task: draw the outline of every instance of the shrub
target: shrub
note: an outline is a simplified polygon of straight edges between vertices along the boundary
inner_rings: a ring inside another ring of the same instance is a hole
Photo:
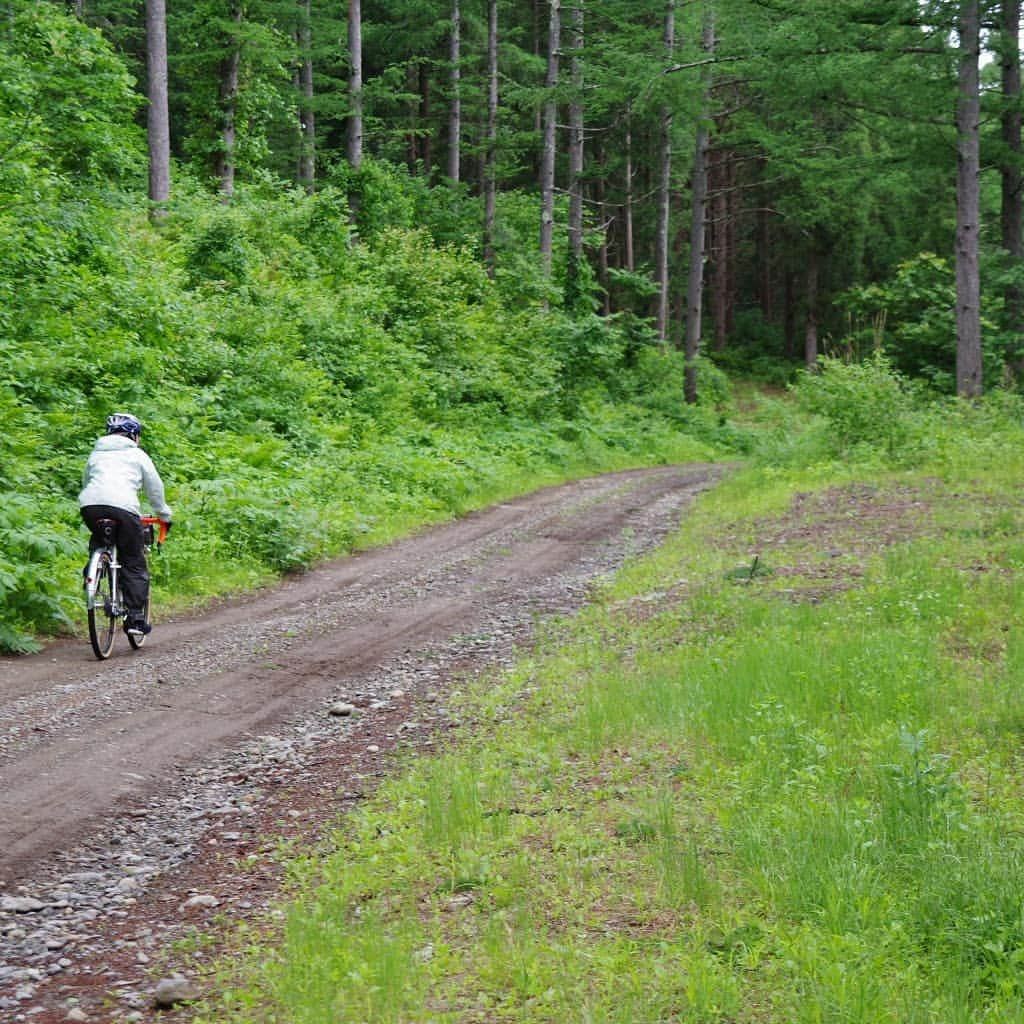
[[[861,447],[882,451],[890,457],[904,450],[912,436],[911,417],[922,409],[919,399],[905,378],[898,373],[885,356],[877,355],[863,362],[846,362],[827,357],[820,360],[818,374],[803,373],[793,389],[798,403],[804,411],[822,417],[826,424],[828,449],[833,456],[844,456]]]

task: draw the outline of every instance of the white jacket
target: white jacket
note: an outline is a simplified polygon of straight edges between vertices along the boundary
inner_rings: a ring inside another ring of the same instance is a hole
[[[107,505],[126,510],[137,515],[141,514],[138,492],[143,487],[156,516],[165,521],[171,521],[172,511],[166,503],[163,483],[150,457],[129,438],[117,433],[98,438],[87,462],[83,476],[83,488],[79,496],[79,507],[90,505]]]

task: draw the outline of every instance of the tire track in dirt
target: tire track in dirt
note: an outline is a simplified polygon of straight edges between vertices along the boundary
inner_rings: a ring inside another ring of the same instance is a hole
[[[722,476],[724,466],[692,465],[630,471],[577,481],[492,507],[383,548],[336,560],[263,592],[220,604],[200,616],[158,625],[146,647],[134,654],[123,641],[109,662],[96,663],[85,640],[61,641],[30,658],[0,659],[0,892],[42,893],[72,867],[109,861],[112,837],[130,827],[134,849],[171,842],[177,889],[187,891],[192,832],[174,823],[173,807],[196,805],[183,791],[226,757],[238,778],[257,777],[258,741],[304,722],[324,719],[325,702],[356,692],[363,694],[358,753],[394,745],[397,715],[414,713],[408,701],[387,704],[388,680],[403,672],[404,689],[443,689],[446,673],[509,656],[510,645],[528,636],[536,618],[579,608],[593,582],[613,571],[628,557],[650,549],[677,525],[687,505]],[[0,914],[0,952],[8,964],[44,964],[54,960],[31,941],[50,933],[30,930]],[[312,741],[288,748],[288,757],[308,764],[355,762],[354,732],[344,742]],[[4,960],[0,958],[0,1007],[21,1005],[4,987]],[[50,900],[71,932],[76,907]],[[32,1003],[42,982],[32,976],[19,1001]],[[65,964],[57,975],[67,984],[74,967]],[[137,915],[144,893],[127,901]]]

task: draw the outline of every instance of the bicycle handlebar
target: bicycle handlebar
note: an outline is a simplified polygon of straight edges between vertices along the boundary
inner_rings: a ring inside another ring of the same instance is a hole
[[[141,516],[141,522],[146,525],[155,525],[159,524],[158,536],[156,541],[158,545],[162,545],[167,535],[168,523],[156,516]]]

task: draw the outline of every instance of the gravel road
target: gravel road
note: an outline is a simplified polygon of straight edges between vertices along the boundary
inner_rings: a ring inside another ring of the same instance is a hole
[[[722,477],[720,466],[692,465],[631,471],[578,481],[510,501],[383,548],[335,561],[246,598],[223,603],[194,618],[158,624],[143,650],[133,653],[121,638],[110,661],[96,662],[85,640],[60,641],[33,657],[0,659],[0,1021],[153,1020],[155,982],[173,967],[167,941],[219,914],[234,920],[260,911],[278,888],[278,870],[269,852],[291,837],[307,842],[377,783],[397,747],[427,750],[456,723],[445,705],[454,677],[510,661],[541,619],[580,608],[593,585],[630,558],[655,546],[674,527],[695,497]]]

